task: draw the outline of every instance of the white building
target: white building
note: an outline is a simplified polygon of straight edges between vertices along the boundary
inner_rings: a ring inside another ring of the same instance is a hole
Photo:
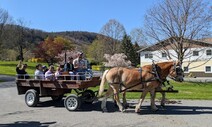
[[[212,77],[212,39],[208,39],[203,41],[198,41],[185,39],[185,42],[183,42],[183,48],[187,47],[187,51],[185,53],[182,67],[183,67],[185,75],[188,75],[196,77]],[[176,53],[173,49],[173,47],[177,47],[172,43],[170,43],[170,39],[173,39],[171,38],[164,40],[153,45],[142,49],[138,51],[140,54],[140,65],[143,66],[148,64],[152,64],[152,61],[158,62],[162,62],[170,60],[177,60],[177,56],[178,57]]]

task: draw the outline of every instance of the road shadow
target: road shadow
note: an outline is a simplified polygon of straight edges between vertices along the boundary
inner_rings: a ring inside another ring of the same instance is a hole
[[[54,124],[57,122],[46,122],[42,123],[38,121],[17,121],[13,123],[4,124],[0,124],[0,127],[50,127],[48,126]]]
[[[160,109],[157,111],[152,111],[150,106],[142,106],[141,108],[141,112],[137,114],[144,115],[150,115],[154,114],[161,115],[191,115],[208,114],[212,114],[212,107],[202,106],[191,106],[173,105],[168,105],[164,108],[163,108],[159,106],[156,106]],[[78,111],[102,111],[101,108],[101,102],[99,102],[92,105],[85,104],[80,107],[82,108]],[[107,101],[107,108],[109,113],[114,112],[119,112],[119,111],[118,107],[114,105],[114,103],[109,101],[108,103]],[[135,106],[131,106],[126,109],[125,113],[135,113]],[[133,105],[135,104],[131,104],[129,105]]]
[[[82,101],[80,108],[76,111],[82,112],[97,111],[102,111],[101,108],[101,101],[96,102],[91,104],[83,102]],[[53,100],[41,101],[39,102],[36,107],[50,107],[61,108],[65,108],[64,103],[64,99],[60,101],[51,101]],[[109,108],[108,107],[108,112],[114,112],[119,111],[117,107],[113,102],[109,101],[108,100],[107,105]]]
[[[152,111],[150,106],[142,106],[141,111],[140,113],[137,114],[144,115],[151,115],[155,114],[160,115],[191,115],[208,114],[212,114],[212,107],[196,106],[190,106],[174,105],[168,105],[164,108],[163,108],[159,106],[156,106],[160,109],[157,111]],[[135,112],[134,108],[131,107],[126,110],[126,113],[135,113]]]
[[[208,114],[212,114],[212,107],[202,106],[183,106],[181,102],[174,102],[167,104],[165,108],[158,106],[159,110],[155,112],[151,110],[151,107],[149,106],[142,106],[141,108],[141,112],[138,114],[145,115],[150,115],[154,114],[165,115],[191,115]],[[101,105],[101,101],[99,101],[97,102],[92,104],[82,103],[80,108],[76,111],[79,112],[83,112],[98,111],[102,112]],[[38,107],[49,107],[53,106],[54,107],[58,107],[65,108],[64,105],[64,100],[57,102],[49,100],[50,101],[40,102],[38,105]],[[119,112],[119,110],[117,106],[111,101],[108,101],[107,104],[108,113],[117,112]],[[127,108],[125,113],[135,113],[135,106],[133,106],[137,103],[130,103],[128,108]]]
[[[78,111],[81,112],[97,111],[98,111],[102,112],[101,105],[101,101],[97,101],[99,102],[96,102],[92,104],[83,103]],[[118,107],[111,101],[108,101],[107,104],[108,113],[117,112],[119,111]]]
[[[57,108],[64,107],[64,100],[58,101],[48,100],[46,101],[40,101],[37,105],[36,107],[56,107]]]

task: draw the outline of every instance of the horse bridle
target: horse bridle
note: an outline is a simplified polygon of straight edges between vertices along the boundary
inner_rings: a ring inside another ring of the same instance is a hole
[[[173,64],[174,68],[175,73],[176,71],[176,76],[174,77],[169,75],[170,78],[174,80],[176,80],[177,77],[182,75],[183,69],[182,71],[181,65],[177,65],[175,61]]]

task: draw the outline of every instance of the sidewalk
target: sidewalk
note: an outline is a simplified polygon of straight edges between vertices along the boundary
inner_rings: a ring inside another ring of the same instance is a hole
[[[195,78],[184,78],[184,81],[191,82],[212,82],[212,77],[199,77]]]

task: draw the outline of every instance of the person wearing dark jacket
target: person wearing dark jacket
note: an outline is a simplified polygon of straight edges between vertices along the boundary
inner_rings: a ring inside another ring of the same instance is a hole
[[[70,77],[68,76],[66,76],[66,79],[68,80],[72,79],[70,80],[74,80],[75,76],[74,78],[74,71],[73,58],[72,57],[68,57],[68,62],[64,64],[64,71],[69,73]]]
[[[69,62],[65,63],[64,67],[64,71],[72,71],[73,72],[74,71],[73,58],[72,57],[68,57],[68,61]]]
[[[28,64],[23,64],[22,61],[20,61],[16,68],[16,71],[19,79],[29,79],[29,76],[26,71],[27,65]]]

